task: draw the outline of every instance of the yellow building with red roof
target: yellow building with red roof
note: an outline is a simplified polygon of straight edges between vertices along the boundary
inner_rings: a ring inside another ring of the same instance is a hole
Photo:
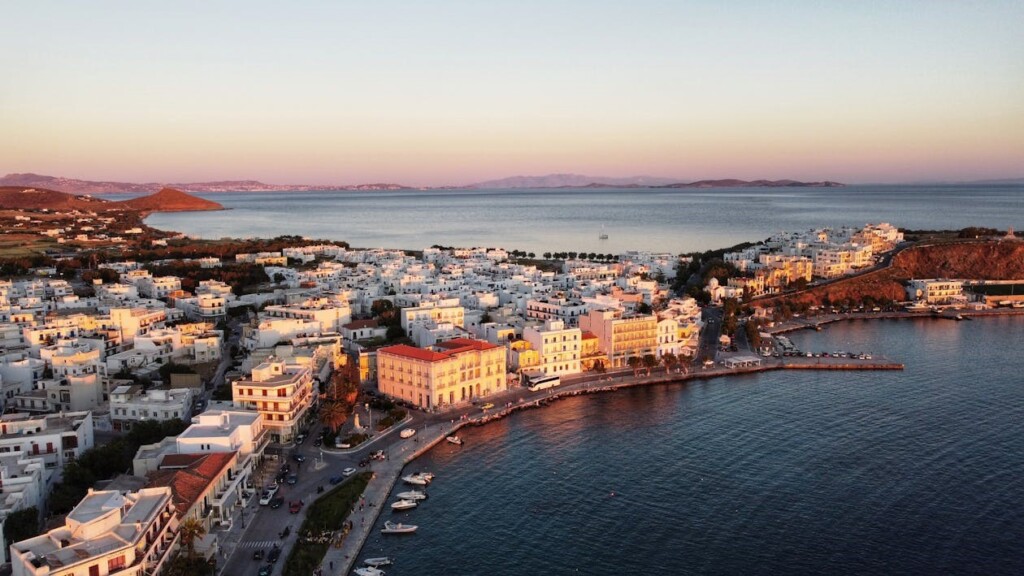
[[[377,352],[378,387],[381,392],[391,397],[411,403],[421,408],[428,409],[450,406],[506,390],[508,386],[506,376],[506,349],[488,342],[464,338],[458,338],[427,348],[418,348],[406,345],[399,345],[382,348]]]

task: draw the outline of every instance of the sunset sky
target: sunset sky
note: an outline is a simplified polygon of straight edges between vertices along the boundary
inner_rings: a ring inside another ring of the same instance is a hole
[[[894,1],[889,2],[479,1],[373,1],[300,2],[16,2],[5,5],[0,47],[0,172],[32,172],[88,179],[178,182],[251,178],[267,182],[343,184],[393,182],[414,185],[461,184],[504,176],[569,172],[603,176],[655,175],[681,178],[765,178],[828,179],[853,183],[1024,177],[1024,2]]]

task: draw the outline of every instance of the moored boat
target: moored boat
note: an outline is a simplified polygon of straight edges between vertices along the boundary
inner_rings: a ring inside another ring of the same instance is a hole
[[[352,572],[358,576],[385,576],[385,572],[375,567],[366,566],[368,567],[363,567],[357,568]]]
[[[404,500],[419,501],[424,500],[428,498],[428,494],[422,491],[416,490],[410,490],[403,492],[399,493],[396,495],[399,499]]]
[[[430,481],[423,477],[418,474],[412,474],[403,477],[402,480],[407,483],[410,484],[422,486],[426,486]]]
[[[418,505],[416,501],[403,499],[395,502],[390,506],[394,510],[406,510],[414,508]]]
[[[400,523],[396,523],[389,521],[384,522],[384,527],[380,531],[385,534],[404,534],[413,533],[418,529],[418,525],[407,525]]]
[[[462,445],[463,443],[462,439],[458,436],[456,435],[446,436],[446,441],[452,444],[457,445]]]
[[[377,568],[381,566],[385,566],[393,564],[393,560],[389,557],[375,557],[373,558],[368,558],[364,560],[364,564],[371,567]]]

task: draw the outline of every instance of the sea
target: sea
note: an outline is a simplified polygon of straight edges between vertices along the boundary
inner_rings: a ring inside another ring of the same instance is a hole
[[[535,253],[556,252],[619,253],[628,250],[680,253],[707,250],[763,240],[777,232],[887,222],[904,229],[929,230],[984,226],[1002,229],[1024,227],[1024,186],[850,186],[835,188],[598,189],[449,190],[348,191],[234,193],[205,193],[201,196],[224,204],[226,211],[152,214],[145,222],[152,226],[208,239],[262,237],[296,234],[311,238],[347,241],[352,247],[418,250],[435,245],[467,247],[498,247]]]
[[[429,500],[415,511],[384,516],[421,526],[415,536],[385,538],[374,531],[361,556],[395,556],[389,575],[447,575],[924,574],[1024,575],[1024,318],[1010,317],[971,320],[856,321],[789,335],[802,350],[868,352],[906,363],[901,372],[774,372],[643,388],[572,398],[461,433],[465,446],[440,445],[409,467],[436,473]],[[766,238],[775,232],[885,222],[907,229],[1024,228],[1023,187],[851,187],[819,189],[498,190],[202,194],[231,208],[222,212],[153,214],[147,224],[206,238],[297,235],[348,241],[352,246],[420,249],[430,246],[498,246],[531,252],[648,250],[674,253],[713,249]]]

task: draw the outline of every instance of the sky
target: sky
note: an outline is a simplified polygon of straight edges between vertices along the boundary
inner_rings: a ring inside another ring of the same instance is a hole
[[[567,172],[601,176],[651,175],[691,180],[707,178],[785,178],[866,183],[1024,177],[1024,1],[633,1],[322,1],[288,2],[145,1],[37,2],[22,0],[5,4],[0,52],[0,173],[29,172],[96,180],[183,182],[248,178],[280,184],[345,184],[395,182],[410,185],[456,185],[494,178]]]

